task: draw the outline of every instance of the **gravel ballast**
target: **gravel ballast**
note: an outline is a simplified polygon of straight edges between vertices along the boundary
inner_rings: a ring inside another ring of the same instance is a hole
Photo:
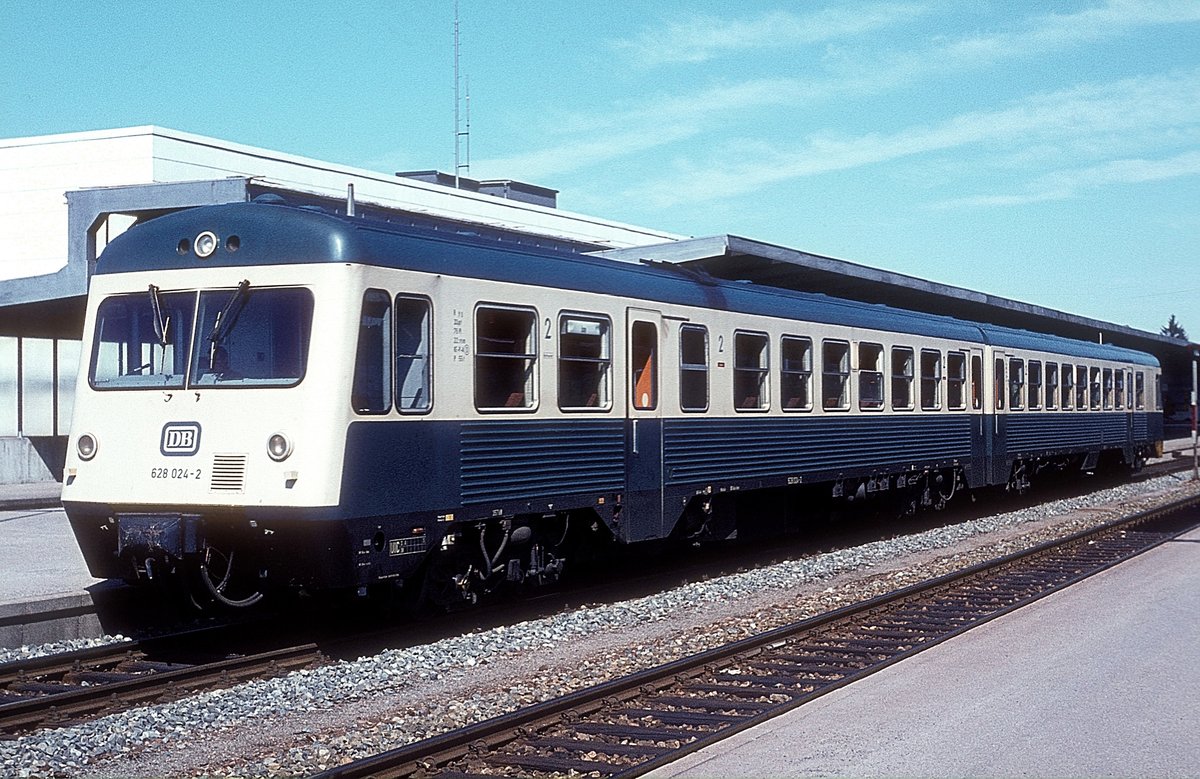
[[[172,703],[140,708],[71,727],[45,730],[0,743],[0,776],[302,776],[738,639],[1098,524],[1122,515],[1200,492],[1185,476],[1166,476],[1007,513],[820,554],[684,586],[629,601],[574,610],[551,617],[486,630],[230,688],[200,694]]]

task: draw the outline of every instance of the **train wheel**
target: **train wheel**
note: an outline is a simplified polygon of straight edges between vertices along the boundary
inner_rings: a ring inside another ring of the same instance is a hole
[[[247,608],[256,604],[262,600],[263,596],[251,574],[239,569],[236,562],[236,550],[230,549],[227,553],[207,544],[196,566],[195,576],[199,581],[199,595],[227,608],[236,609]]]

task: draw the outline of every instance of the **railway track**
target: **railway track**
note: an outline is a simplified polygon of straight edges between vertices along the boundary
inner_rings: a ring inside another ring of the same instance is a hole
[[[322,777],[396,777],[559,776],[567,774],[609,777],[635,777],[764,721],[1143,552],[1200,523],[1200,500],[1192,498],[823,615],[472,726],[329,770]]]
[[[324,658],[314,644],[204,662],[189,663],[166,661],[156,658],[171,655],[136,643],[123,643],[0,665],[0,738],[9,737],[41,727],[59,727],[141,705],[174,700],[202,690],[229,686],[249,679],[280,675],[289,671],[322,663]]]

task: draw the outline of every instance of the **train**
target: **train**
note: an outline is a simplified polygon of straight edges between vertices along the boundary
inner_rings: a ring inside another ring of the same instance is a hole
[[[139,222],[104,248],[91,281],[61,501],[93,577],[181,588],[201,609],[241,609],[290,592],[408,592],[440,607],[471,603],[491,591],[557,581],[570,560],[603,548],[657,542],[723,540],[752,530],[771,506],[802,513],[817,502],[883,501],[907,513],[986,488],[1024,490],[1041,474],[1137,467],[1162,450],[1161,371],[1153,355],[1109,345],[738,281],[664,263],[616,261],[594,253],[409,225],[290,204],[275,198],[187,209]]]

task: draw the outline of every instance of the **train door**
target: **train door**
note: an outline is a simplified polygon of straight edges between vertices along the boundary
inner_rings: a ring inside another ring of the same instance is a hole
[[[1011,466],[1008,461],[1006,444],[1008,391],[1007,378],[1008,355],[999,350],[991,350],[991,379],[988,396],[985,400],[987,412],[984,425],[984,441],[987,452],[988,472],[988,482],[994,484],[1002,484],[1007,483]]]
[[[965,475],[971,488],[982,486],[988,482],[989,452],[988,444],[990,439],[986,431],[990,420],[985,402],[986,391],[985,387],[984,352],[980,347],[974,347],[969,350],[968,383],[968,411],[971,422],[971,464]]]
[[[621,515],[621,538],[628,542],[660,537],[663,531],[663,438],[662,415],[663,400],[661,396],[664,334],[662,313],[656,311],[628,307],[626,329],[628,364],[625,393],[626,418],[626,486]]]

